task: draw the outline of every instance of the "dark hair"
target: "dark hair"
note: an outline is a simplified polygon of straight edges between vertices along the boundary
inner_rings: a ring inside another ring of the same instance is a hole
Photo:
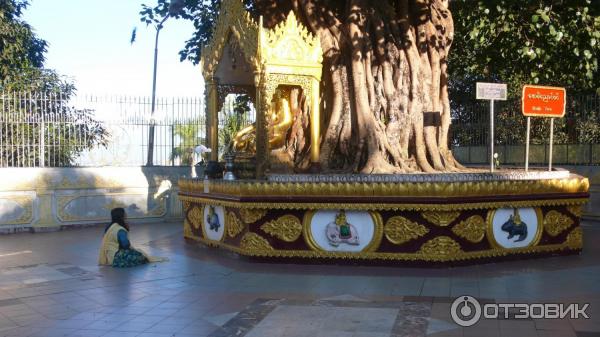
[[[120,208],[115,208],[111,210],[111,222],[107,227],[105,231],[107,231],[110,226],[115,223],[116,223],[128,230],[130,229],[125,220],[126,214],[126,213],[124,208],[118,207]]]

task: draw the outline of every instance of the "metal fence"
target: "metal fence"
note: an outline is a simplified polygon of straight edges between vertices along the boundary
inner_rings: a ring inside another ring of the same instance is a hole
[[[152,116],[150,97],[79,95],[72,97],[62,94],[24,93],[20,92],[0,93],[0,167],[45,167],[90,166],[139,166],[147,164],[150,125],[154,125],[154,145],[153,166],[188,166],[198,159],[193,150],[198,144],[205,144],[206,130],[204,100],[200,97],[183,97],[157,98],[155,112]],[[242,127],[256,120],[254,110],[242,115],[235,112],[235,95],[226,96],[219,117],[220,126],[227,123],[227,116],[235,115]]]
[[[557,164],[590,165],[600,165],[600,95],[567,95],[566,112],[565,117],[555,120],[554,127],[554,150],[553,161]],[[450,141],[457,159],[464,163],[482,164],[489,162],[489,101],[478,101],[471,97],[453,97],[452,104],[452,121]],[[505,101],[495,101],[495,152],[499,155],[501,164],[520,164],[524,163],[526,131],[526,119],[521,112],[521,99],[512,99]],[[550,124],[548,118],[532,118],[530,162],[534,164],[547,163],[549,155],[549,140]]]
[[[61,94],[53,94],[4,92],[0,94],[0,167],[123,166],[138,166],[146,164],[148,148],[148,133],[151,123],[155,124],[154,151],[154,165],[170,166],[189,165],[196,159],[192,151],[196,145],[205,143],[204,101],[201,97],[178,98],[157,98],[155,115],[151,116],[151,99],[147,97],[78,95],[74,98]],[[589,96],[573,95],[568,97],[566,117],[555,122],[555,150],[554,161],[558,164],[600,165],[600,96],[595,95]],[[468,98],[454,97],[452,103],[453,124],[451,128],[451,144],[458,159],[465,163],[486,163],[488,159],[489,135],[489,103]],[[496,101],[495,131],[496,135],[495,144],[502,163],[517,164],[523,162],[526,119],[520,114],[520,100]],[[532,125],[532,148],[531,163],[544,163],[548,156],[548,119],[534,118]],[[227,122],[226,116],[235,113],[235,97],[226,97],[219,119],[220,126]],[[239,121],[242,126],[251,123],[256,119],[252,110]]]

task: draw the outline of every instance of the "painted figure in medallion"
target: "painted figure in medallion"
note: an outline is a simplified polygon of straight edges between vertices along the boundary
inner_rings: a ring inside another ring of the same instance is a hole
[[[218,231],[220,227],[220,223],[218,215],[215,211],[215,210],[214,206],[209,206],[209,212],[207,216],[206,220],[209,225],[209,229],[218,232]]]
[[[347,222],[346,215],[344,210],[340,210],[340,211],[336,216],[335,220],[329,223],[326,228],[326,234],[329,242],[331,246],[337,247],[342,243],[353,245],[360,245],[358,233],[355,227]]]
[[[527,228],[527,224],[521,220],[521,218],[518,209],[513,209],[513,213],[506,222],[502,225],[501,229],[509,234],[507,238],[512,239],[513,237],[518,235],[518,238],[513,242],[518,242],[522,241],[526,239],[528,234]]]

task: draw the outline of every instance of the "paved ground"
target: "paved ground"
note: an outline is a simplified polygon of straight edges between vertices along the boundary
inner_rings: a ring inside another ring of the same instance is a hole
[[[532,336],[589,337],[600,335],[600,223],[585,223],[584,228],[585,249],[582,255],[449,268],[425,268],[275,264],[260,263],[194,244],[186,244],[182,238],[182,225],[176,224],[133,225],[132,236],[134,243],[156,255],[170,257],[170,262],[123,270],[95,266],[102,228],[91,228],[52,233],[0,235],[0,336],[86,336],[153,337],[182,336],[312,337],[455,336]],[[484,320],[469,328],[461,328],[450,320],[450,306],[455,297],[467,294],[486,302],[529,302],[590,303],[588,320],[518,320],[514,319]]]

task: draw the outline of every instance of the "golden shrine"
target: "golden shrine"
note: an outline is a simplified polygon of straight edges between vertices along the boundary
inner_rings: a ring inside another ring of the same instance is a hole
[[[227,249],[245,256],[276,258],[379,260],[442,262],[494,260],[509,257],[578,253],[584,244],[580,223],[582,206],[589,198],[589,179],[562,170],[544,171],[476,172],[423,174],[274,174],[268,170],[275,150],[279,147],[293,116],[289,109],[289,89],[301,88],[310,108],[310,160],[318,169],[320,137],[319,89],[322,70],[322,52],[319,39],[313,35],[290,13],[285,20],[273,29],[264,28],[260,18],[257,22],[246,12],[241,0],[224,0],[211,43],[203,48],[201,66],[207,89],[208,146],[213,149],[212,160],[218,160],[218,114],[226,93],[245,93],[252,97],[256,111],[256,123],[238,132],[235,141],[235,149],[255,155],[256,165],[254,178],[231,181],[220,179],[180,179],[179,187],[185,215],[184,235],[188,239]]]
[[[293,12],[288,15],[287,20],[271,30],[263,28],[262,19],[257,24],[246,11],[242,2],[237,0],[223,1],[221,13],[216,24],[212,41],[202,49],[201,67],[207,90],[207,133],[210,147],[216,149],[218,145],[218,112],[223,103],[225,95],[231,93],[245,93],[253,97],[257,112],[255,126],[254,144],[249,146],[245,144],[239,146],[244,148],[252,147],[256,155],[256,177],[263,177],[268,166],[270,146],[277,145],[278,136],[272,137],[275,142],[269,142],[269,135],[278,131],[276,127],[270,130],[267,112],[271,110],[273,98],[277,96],[278,104],[287,105],[285,94],[286,87],[299,87],[310,104],[311,114],[311,162],[317,163],[319,158],[320,113],[319,100],[319,92],[322,69],[322,52],[319,39],[298,22]],[[215,150],[211,155],[211,160],[217,160],[219,154]],[[238,143],[243,140],[243,134],[238,136]],[[284,126],[285,122],[278,125]]]

